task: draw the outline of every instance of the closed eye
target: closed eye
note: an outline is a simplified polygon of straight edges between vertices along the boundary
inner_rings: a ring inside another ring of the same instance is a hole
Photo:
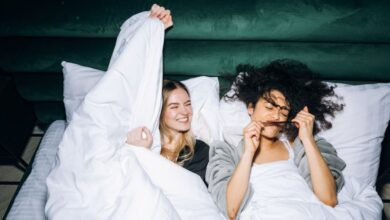
[[[274,108],[274,104],[273,106],[272,104],[267,102],[265,105],[265,108],[271,110]]]
[[[168,103],[168,108],[171,109],[179,108],[177,107],[180,106],[176,103],[170,103],[169,105]]]

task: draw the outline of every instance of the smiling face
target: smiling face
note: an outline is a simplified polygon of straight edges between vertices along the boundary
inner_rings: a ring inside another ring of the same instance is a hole
[[[254,107],[252,103],[248,107],[248,112],[252,120],[263,122],[275,122],[286,121],[288,117],[289,113],[289,106],[283,94],[277,90],[272,90],[267,94],[258,100]],[[279,134],[282,128],[279,126],[273,125],[269,125],[264,128],[262,132],[262,136],[271,139],[276,138]]]
[[[192,116],[192,108],[190,98],[188,94],[184,89],[180,88],[175,88],[177,89],[172,90],[168,96],[165,104],[164,102],[163,116],[162,118],[166,128],[172,134],[177,133],[181,133],[189,131],[191,126]]]

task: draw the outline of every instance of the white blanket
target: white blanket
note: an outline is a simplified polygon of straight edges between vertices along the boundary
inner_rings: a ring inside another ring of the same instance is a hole
[[[290,197],[283,195],[275,195],[275,197],[269,199],[262,204],[258,203],[254,206],[247,207],[240,219],[250,219],[254,220],[258,219],[267,220],[292,219],[309,220],[378,220],[382,219],[381,217],[383,205],[381,200],[373,187],[367,184],[361,184],[356,178],[346,177],[346,181],[342,190],[338,195],[338,204],[334,209],[318,201],[313,200],[311,196],[305,196],[305,198]],[[290,183],[291,179],[286,177],[283,185],[286,187],[283,191],[289,191]],[[275,187],[261,190],[264,191],[275,192]],[[300,189],[294,188],[295,192],[304,194],[304,190]]]
[[[381,201],[374,189],[369,185],[364,186],[354,179],[350,178],[346,178],[346,184],[338,196],[339,204],[334,208],[326,205],[319,200],[308,186],[305,180],[300,174],[291,157],[293,149],[289,150],[290,158],[289,160],[275,162],[259,165],[255,164],[252,168],[250,178],[250,182],[254,190],[254,193],[247,206],[240,215],[240,220],[249,220],[260,219],[264,220],[281,219],[319,220],[336,219],[348,220],[365,219],[380,219],[381,208]]]
[[[48,195],[48,200],[45,207],[46,216],[50,219],[218,219],[222,218],[200,178],[194,174],[172,163],[159,155],[160,147],[160,138],[158,128],[159,115],[161,108],[162,62],[162,52],[164,37],[164,26],[159,20],[150,18],[146,12],[133,16],[122,25],[107,73],[88,94],[82,104],[73,116],[73,120],[66,129],[58,151],[54,166],[47,179]],[[146,126],[152,131],[154,139],[153,149],[157,154],[142,148],[125,144],[127,131],[139,126]]]
[[[277,161],[264,164],[254,164],[251,169],[250,182],[254,192],[247,206],[241,214],[240,219],[245,220],[261,219],[265,220],[280,219],[290,219],[311,220],[316,219],[320,220],[333,219],[352,219],[379,219],[381,210],[380,206],[381,202],[375,191],[371,188],[374,193],[370,193],[370,186],[365,187],[352,178],[346,178],[346,183],[343,189],[338,195],[339,205],[335,208],[328,206],[321,202],[308,185],[304,178],[300,174],[298,169],[294,162],[294,151],[287,140],[283,142],[288,152],[289,156],[288,160]],[[371,201],[371,206],[364,205],[362,206],[357,202],[363,195],[363,203],[367,201]],[[355,200],[353,206],[351,206],[352,200]]]

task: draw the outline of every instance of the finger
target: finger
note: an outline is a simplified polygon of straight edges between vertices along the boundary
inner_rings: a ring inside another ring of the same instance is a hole
[[[159,18],[157,17],[161,14],[162,10],[162,7],[157,5],[157,8],[156,6],[153,13],[155,18],[156,17]]]
[[[295,119],[295,121],[301,124],[305,124],[307,120],[307,118],[303,116],[298,115]]]
[[[303,121],[312,123],[313,121],[314,123],[314,116],[312,115],[307,115],[301,114],[296,117]]]
[[[254,121],[250,124],[249,128],[254,128],[261,129],[261,125],[255,121]]]
[[[262,122],[258,121],[256,121],[256,126],[257,126],[261,129],[263,129],[265,126]]]
[[[247,128],[245,132],[248,133],[249,132],[256,131],[260,132],[261,128],[259,128],[255,126],[250,126],[252,127]]]
[[[296,118],[295,118],[290,121],[294,122],[294,125],[298,128],[300,128],[300,122],[301,124],[300,120],[299,120]]]
[[[259,133],[262,128],[259,126],[255,124],[253,124],[249,127],[248,127],[246,131],[249,132],[250,131],[257,130]]]
[[[156,8],[157,7],[159,6],[157,4],[153,4],[150,9],[150,11],[154,11]]]
[[[263,123],[259,121],[252,121],[252,123],[250,123],[257,127],[261,128],[264,127]]]
[[[137,127],[132,130],[132,131],[136,138],[137,137],[138,139],[138,136],[139,138],[142,132],[142,127]]]
[[[296,121],[298,122],[300,127],[308,127],[312,125],[313,125],[313,120],[309,119],[311,118],[305,117],[297,117]]]
[[[150,146],[153,142],[153,136],[150,134],[147,135],[147,140],[146,140],[149,144],[150,142]]]
[[[300,122],[304,123],[309,120],[310,120],[310,118],[306,116],[302,115],[297,115],[297,117],[295,119],[299,120]]]
[[[309,110],[307,106],[306,105],[303,109],[303,111],[308,112],[309,112]]]
[[[243,132],[244,130],[244,132],[250,128],[254,126],[252,125],[255,123],[251,122],[245,127],[244,128]]]
[[[252,141],[255,145],[256,149],[258,147],[259,143],[259,138],[255,137],[254,138],[253,136]]]
[[[311,118],[311,119],[315,118],[315,116],[309,113],[302,111],[301,111],[295,116],[298,117]]]
[[[254,127],[256,127],[256,122],[255,121],[251,121],[243,130],[243,134],[244,133],[250,129]]]
[[[260,138],[260,134],[259,133],[255,131],[252,131],[248,133],[248,137],[252,138],[256,138],[258,140]]]
[[[153,137],[152,133],[151,132],[148,128],[145,127],[145,132],[147,136],[148,139],[152,139]]]
[[[163,11],[162,11],[160,15],[160,19],[164,19],[164,18],[169,16],[170,14],[170,10],[165,10]]]
[[[152,16],[153,17],[157,17],[159,10],[160,7],[159,6],[155,7],[152,11],[151,17]]]
[[[160,7],[157,12],[157,14],[156,14],[159,19],[161,19],[161,15],[162,16],[165,9],[164,7]]]
[[[170,14],[169,18],[167,26],[169,26],[167,27],[173,26],[173,19],[171,15]],[[191,113],[191,115],[192,115],[192,114]]]
[[[299,115],[306,116],[311,118],[315,118],[316,117],[312,114],[308,112],[302,111],[301,111],[297,114]]]
[[[143,129],[141,133],[141,138],[142,140],[146,140],[148,137],[147,138],[147,134]]]
[[[167,26],[169,23],[169,15],[165,17],[160,20]]]
[[[150,11],[151,12],[150,16],[153,17],[155,16],[157,11],[159,7],[157,4],[153,4]]]

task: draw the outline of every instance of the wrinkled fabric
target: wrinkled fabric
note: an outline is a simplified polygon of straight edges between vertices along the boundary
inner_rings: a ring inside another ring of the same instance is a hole
[[[47,179],[48,199],[45,208],[45,212],[48,219],[198,219],[223,219],[222,215],[218,211],[201,179],[196,175],[160,156],[160,137],[158,129],[159,115],[161,110],[162,64],[162,51],[164,39],[164,26],[158,19],[149,17],[147,12],[136,15],[125,22],[118,38],[108,70],[93,89],[87,94],[83,102],[73,115],[73,119],[66,129],[58,151],[54,166]],[[138,126],[147,126],[153,134],[153,142],[152,151],[141,147],[132,146],[125,143],[127,132]]]

